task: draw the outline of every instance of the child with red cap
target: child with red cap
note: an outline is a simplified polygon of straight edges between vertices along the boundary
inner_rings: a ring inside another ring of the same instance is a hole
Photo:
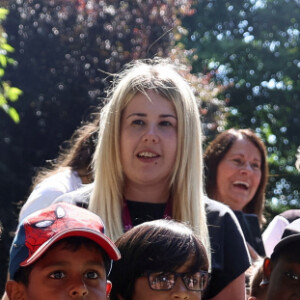
[[[56,203],[45,209],[36,212],[25,218],[19,226],[10,251],[9,273],[10,279],[6,285],[6,292],[10,300],[20,299],[25,300],[90,299],[88,300],[98,299],[103,300],[107,298],[111,289],[111,283],[106,280],[111,268],[112,260],[120,259],[120,254],[116,246],[104,233],[104,226],[102,221],[98,216],[87,210],[65,203]]]

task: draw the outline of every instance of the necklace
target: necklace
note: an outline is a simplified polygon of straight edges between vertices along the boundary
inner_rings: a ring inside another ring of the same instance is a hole
[[[133,226],[133,225],[130,213],[126,199],[123,199],[122,218],[123,225],[124,229],[125,232],[132,228]],[[167,219],[172,218],[172,201],[173,200],[169,199],[166,205],[166,207],[164,213],[162,217],[163,219]]]

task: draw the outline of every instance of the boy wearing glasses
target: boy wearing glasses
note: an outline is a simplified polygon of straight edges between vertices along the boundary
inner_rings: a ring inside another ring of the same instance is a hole
[[[202,243],[199,237],[195,235],[191,229],[181,223],[170,220],[158,220],[143,223],[129,230],[118,239],[116,243],[121,253],[122,259],[115,263],[110,276],[109,277],[113,285],[113,289],[110,298],[113,300],[152,300],[183,299],[198,300],[204,299],[203,294],[208,282],[209,274],[209,265],[208,256]]]
[[[73,299],[106,300],[111,289],[111,284],[107,279],[111,266],[112,260],[120,259],[120,253],[114,244],[104,233],[104,228],[101,218],[87,210],[65,203],[58,203],[30,215],[20,224],[11,248],[9,270],[10,279],[6,285],[6,292],[9,300],[60,300]]]

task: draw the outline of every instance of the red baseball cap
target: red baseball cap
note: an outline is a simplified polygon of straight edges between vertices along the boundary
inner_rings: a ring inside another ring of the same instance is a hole
[[[20,267],[28,266],[38,260],[54,243],[67,237],[84,237],[92,240],[102,248],[112,260],[118,260],[121,256],[119,251],[113,242],[104,233],[105,228],[103,222],[99,216],[87,210],[76,206],[72,204],[60,202],[38,211],[25,218],[20,224],[10,250],[10,257],[9,270],[10,276],[13,280],[15,274]]]

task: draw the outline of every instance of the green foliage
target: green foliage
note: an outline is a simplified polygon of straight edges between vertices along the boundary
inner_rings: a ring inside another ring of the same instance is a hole
[[[5,69],[8,64],[14,64],[15,62],[14,60],[8,57],[8,54],[13,52],[14,48],[7,43],[7,39],[6,34],[2,26],[1,27],[2,22],[6,19],[8,13],[8,9],[0,8],[0,106],[11,118],[15,123],[19,123],[20,119],[19,115],[16,109],[11,106],[10,102],[14,102],[17,101],[22,92],[21,90],[15,87],[11,87],[10,84],[2,79],[5,73]]]
[[[270,176],[267,197],[270,209],[277,207],[300,207],[299,173],[295,169],[295,156],[297,148],[300,144],[300,79],[299,74],[300,62],[299,57],[300,35],[299,0],[287,0],[281,1],[271,0],[267,1],[237,0],[221,1],[223,0],[209,1],[199,0],[194,3],[195,14],[184,18],[182,24],[186,30],[187,34],[181,36],[180,42],[184,44],[186,49],[194,49],[193,72],[210,72],[215,81],[228,86],[221,96],[228,103],[229,113],[226,127],[251,128],[259,134],[266,143],[269,156]]]

